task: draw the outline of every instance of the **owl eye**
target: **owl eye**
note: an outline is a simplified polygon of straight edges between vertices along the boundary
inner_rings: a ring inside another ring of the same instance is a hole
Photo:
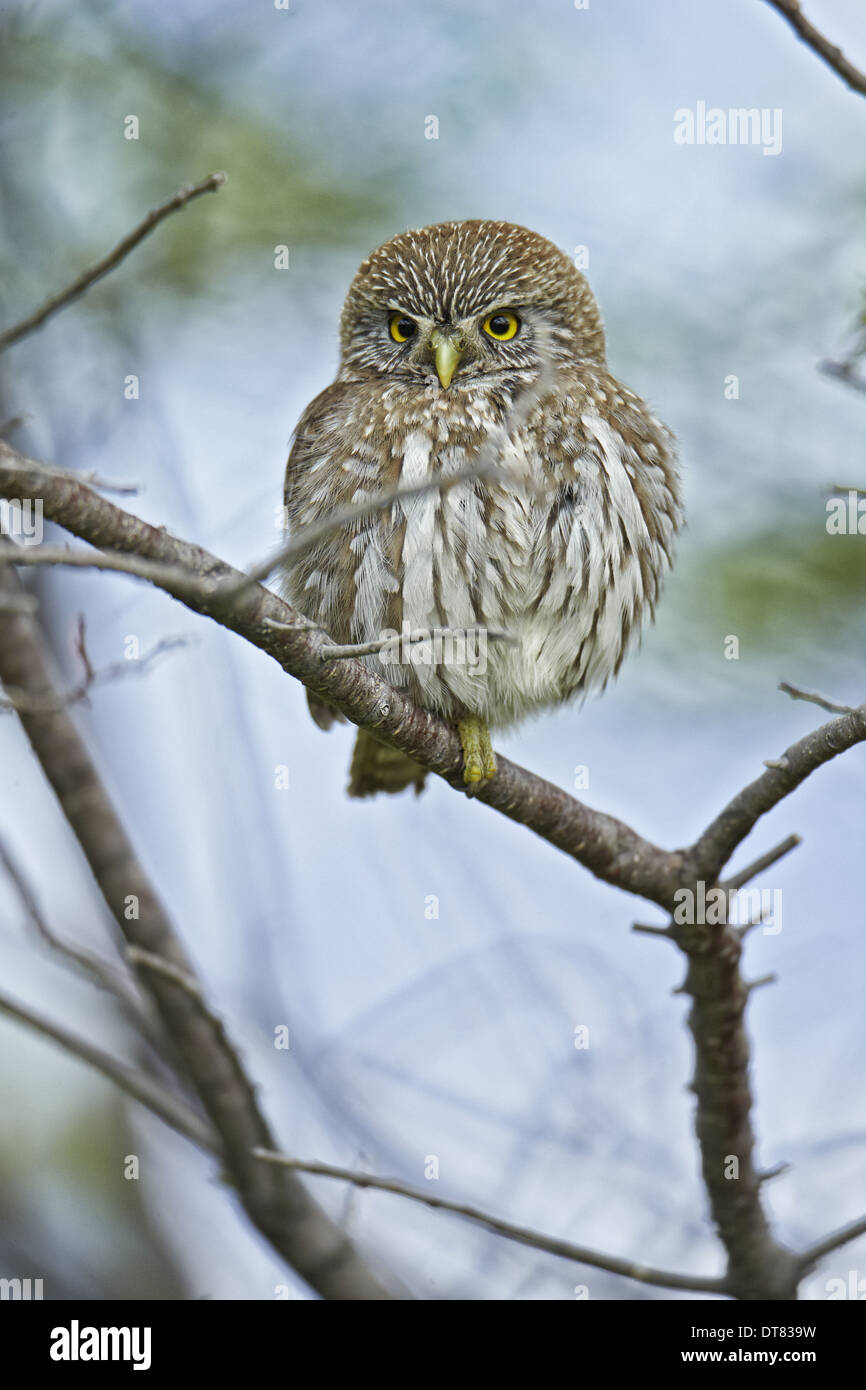
[[[508,341],[516,335],[520,326],[520,321],[514,313],[504,311],[500,311],[489,316],[483,323],[483,330],[491,337],[499,341]]]
[[[390,316],[389,325],[390,336],[393,340],[399,343],[405,342],[417,332],[417,323],[411,318],[398,312]]]

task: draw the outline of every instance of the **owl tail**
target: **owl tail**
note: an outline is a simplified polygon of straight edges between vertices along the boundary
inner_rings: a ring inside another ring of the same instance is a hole
[[[417,795],[423,790],[427,771],[405,754],[381,743],[366,730],[360,729],[356,737],[350,769],[348,796],[355,798],[364,798],[380,792],[396,794],[413,784]]]

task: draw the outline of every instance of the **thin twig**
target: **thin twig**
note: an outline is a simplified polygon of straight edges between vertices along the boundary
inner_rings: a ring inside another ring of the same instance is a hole
[[[752,879],[786,855],[803,842],[798,834],[791,834],[772,849],[756,859],[745,868],[727,878],[720,886],[724,891],[737,890]]]
[[[143,579],[162,587],[187,585],[198,594],[211,597],[219,590],[216,581],[206,581],[177,566],[162,564],[139,557],[110,551],[88,550],[63,546],[13,544],[5,537],[0,543],[0,560],[22,567],[59,566],[120,572]]]
[[[0,991],[0,1011],[22,1022],[61,1045],[66,1051],[78,1057],[110,1079],[117,1086],[156,1114],[172,1127],[206,1150],[219,1154],[222,1148],[219,1138],[213,1128],[178,1096],[159,1082],[128,1063],[116,1057],[10,996]]]
[[[838,714],[854,714],[858,708],[834,702],[819,694],[805,691],[787,682],[782,681],[779,685],[779,690],[798,700],[805,701],[816,705],[828,712]]]
[[[662,937],[673,940],[673,934],[669,926],[661,926],[639,922],[634,922],[631,927],[632,931],[643,934]]]
[[[458,485],[477,481],[522,483],[528,493],[543,492],[531,479],[518,477],[501,466],[501,457],[512,435],[520,429],[537,404],[551,389],[555,381],[555,372],[550,354],[543,355],[543,366],[536,379],[521,390],[503,422],[490,427],[473,463],[465,468],[450,474],[441,474],[415,485],[397,484],[334,510],[318,520],[300,528],[278,548],[262,561],[248,568],[242,580],[226,587],[225,596],[230,598],[244,592],[255,583],[265,581],[274,571],[313,546],[336,530],[342,530],[403,502],[435,492],[443,494]]]
[[[226,182],[226,174],[217,172],[196,184],[183,186],[169,199],[151,212],[104,257],[94,265],[83,271],[64,289],[49,299],[19,323],[0,333],[0,353],[40,328],[46,321],[82,295],[94,284],[113,270],[167,217],[203,194],[215,191]]]
[[[847,59],[840,49],[832,44],[803,14],[799,0],[767,0],[788,22],[801,39],[827,64],[837,73],[848,86],[860,94],[866,96],[866,75],[857,68]]]
[[[818,363],[818,370],[827,376],[840,380],[853,389],[861,393],[866,393],[866,379],[857,373],[854,362],[849,360],[831,360],[827,359]],[[840,487],[837,491],[848,491]]]
[[[179,987],[202,1008],[213,1022],[216,1018],[207,1008],[201,987],[197,981],[188,971],[156,954],[130,944],[124,953],[131,964],[154,972]]]
[[[266,1162],[298,1171],[348,1182],[357,1187],[392,1193],[433,1208],[443,1210],[464,1217],[510,1240],[580,1263],[588,1265],[651,1285],[685,1290],[723,1294],[729,1291],[725,1279],[684,1275],[655,1268],[592,1250],[501,1219],[470,1205],[455,1202],[412,1187],[396,1179],[376,1176],[318,1161],[298,1159],[278,1152],[256,1149],[253,1155]]]
[[[353,659],[368,655],[375,655],[404,643],[414,646],[426,641],[443,641],[451,639],[466,640],[482,636],[487,640],[516,644],[520,641],[515,635],[507,631],[480,627],[469,629],[434,628],[421,630],[404,636],[400,634],[366,643],[328,646],[322,649],[320,660],[324,662],[346,659]]]
[[[777,983],[778,977],[777,972],[769,972],[766,974],[746,982],[746,988],[751,992],[768,985]]]
[[[791,1170],[791,1164],[786,1161],[781,1161],[769,1169],[762,1170],[759,1174],[759,1179],[762,1184],[771,1181],[777,1177]]]
[[[157,1051],[162,1052],[164,1048],[164,1038],[160,1036],[132,979],[114,964],[97,953],[58,936],[49,926],[41,910],[33,890],[4,842],[0,838],[0,863],[14,886],[27,916],[36,933],[48,947],[66,959],[119,1000]]]
[[[825,1256],[858,1238],[866,1233],[866,1215],[831,1233],[802,1252],[799,1257],[801,1272],[805,1273],[812,1268]]]
[[[80,475],[82,481],[100,491],[106,491],[118,495],[138,495],[141,490],[140,485],[104,479],[93,469],[88,472]]]
[[[188,646],[191,639],[184,636],[162,639],[142,657],[134,659],[124,659],[101,668],[93,668],[87,654],[82,631],[79,627],[76,647],[85,667],[85,678],[79,685],[60,695],[36,696],[10,686],[5,687],[5,695],[0,698],[0,708],[20,712],[47,713],[72,706],[87,698],[93,688],[130,676],[143,676],[165,652]]]

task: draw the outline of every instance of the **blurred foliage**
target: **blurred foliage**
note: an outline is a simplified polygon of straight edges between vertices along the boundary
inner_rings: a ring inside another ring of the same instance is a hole
[[[3,1195],[0,1199],[0,1272],[9,1277],[42,1277],[45,1298],[185,1299],[191,1296],[184,1278],[151,1221],[142,1193],[149,1164],[135,1181],[123,1176],[126,1156],[141,1153],[141,1144],[130,1129],[127,1103],[108,1087],[103,1102],[86,1101],[73,1120],[58,1125],[49,1141],[27,1149],[31,1137],[26,1127],[10,1129],[0,1150]],[[34,1206],[23,1197],[37,1173],[41,1176],[43,1203]],[[57,1231],[57,1205],[63,1210],[63,1232]]]
[[[388,198],[381,187],[374,192],[359,179],[351,186],[341,171],[329,168],[327,142],[298,101],[287,98],[272,122],[246,108],[230,75],[221,70],[218,82],[206,64],[177,68],[137,36],[133,44],[113,12],[99,16],[98,34],[81,13],[39,21],[38,12],[15,16],[0,44],[0,82],[7,139],[16,138],[19,158],[3,167],[7,210],[5,236],[0,236],[0,272],[11,283],[27,275],[20,253],[25,246],[35,265],[35,281],[58,283],[110,248],[150,207],[170,196],[178,186],[223,169],[230,182],[206,208],[189,209],[160,228],[158,249],[143,247],[126,270],[175,291],[190,292],[219,272],[227,257],[252,251],[270,270],[276,244],[335,244],[355,240],[388,214]],[[38,165],[48,132],[54,161],[61,143],[69,186],[38,188]],[[88,176],[81,185],[103,189],[101,205],[82,210],[74,175],[84,159]],[[140,120],[139,140],[124,138],[124,119],[132,113]]]
[[[862,535],[828,535],[821,519],[817,525],[815,516],[779,515],[778,524],[737,541],[732,537],[723,545],[709,549],[691,568],[690,582],[679,587],[680,601],[699,617],[700,630],[715,647],[721,636],[734,633],[753,654],[772,656],[833,645],[834,632],[840,638],[850,633],[853,622],[861,617],[866,601],[866,573]]]

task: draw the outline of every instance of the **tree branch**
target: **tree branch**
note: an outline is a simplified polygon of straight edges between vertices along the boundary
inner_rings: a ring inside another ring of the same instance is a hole
[[[60,708],[66,708],[85,700],[93,688],[133,675],[138,676],[146,674],[149,669],[164,653],[189,645],[189,638],[178,636],[161,640],[140,658],[117,661],[99,669],[91,667],[82,648],[82,656],[86,663],[84,679],[68,691],[41,700],[11,686],[7,687],[5,698],[0,698],[0,709],[47,713]],[[0,561],[7,547],[0,545]]]
[[[726,891],[737,890],[778,861],[802,843],[801,837],[795,833],[787,837],[775,847],[756,859],[746,867],[728,878],[720,886]]]
[[[314,1160],[306,1161],[266,1149],[255,1149],[253,1157],[286,1170],[345,1181],[359,1188],[389,1192],[435,1209],[441,1209],[467,1219],[517,1243],[648,1284],[673,1289],[722,1294],[729,1292],[725,1279],[685,1275],[666,1271],[609,1255],[523,1227],[484,1212],[471,1205],[459,1203],[414,1188],[395,1179],[379,1177]],[[139,1070],[0,991],[0,1010],[60,1044],[66,1050],[101,1073],[123,1091],[199,1147],[221,1157],[222,1149],[218,1133],[177,1095]]]
[[[856,714],[856,707],[835,703],[817,693],[807,692],[787,682],[780,682],[779,689],[793,698],[814,704],[828,712],[839,714]]]
[[[34,892],[5,844],[0,839],[0,862],[16,890],[28,919],[36,933],[51,950],[55,951],[119,1001],[156,1052],[162,1056],[165,1041],[158,1031],[132,978],[111,961],[88,949],[58,937],[45,920]]]
[[[392,1297],[352,1245],[292,1174],[286,1173],[276,1182],[249,1153],[255,1146],[274,1148],[273,1138],[242,1065],[223,1028],[180,984],[149,968],[138,971],[143,988],[153,999],[188,1077],[223,1144],[227,1171],[253,1223],[308,1283],[326,1298],[376,1300]],[[154,887],[145,874],[69,712],[63,707],[46,712],[19,712],[20,720],[126,943],[179,967],[189,977],[195,974]],[[0,610],[0,680],[40,698],[55,695],[49,660],[40,631],[32,615]],[[13,570],[0,566],[0,593],[21,585]]]
[[[866,75],[849,62],[840,49],[832,44],[803,14],[799,0],[767,0],[788,22],[804,43],[808,46],[827,64],[835,71],[850,88],[862,95],[866,96]]]
[[[58,1043],[68,1052],[82,1060],[105,1076],[132,1098],[144,1105],[173,1128],[201,1147],[217,1154],[222,1153],[219,1136],[209,1123],[188,1106],[182,1099],[156,1080],[125,1061],[121,1060],[5,993],[0,991],[0,1011],[30,1027]]]
[[[322,662],[322,652],[333,643],[273,592],[245,581],[249,578],[199,547],[145,523],[88,488],[79,479],[53,468],[47,469],[0,443],[0,496],[40,498],[45,516],[95,547],[109,547],[111,555],[72,552],[75,563],[120,569],[153,582],[192,609],[232,630],[271,656],[288,672],[354,722],[401,749],[464,793],[462,751],[456,729],[420,708],[357,661]],[[474,797],[529,828],[606,880],[667,907],[683,882],[684,852],[666,853],[611,816],[591,810],[559,788],[499,756],[499,774],[477,790]],[[37,556],[43,547],[22,547],[15,550],[15,560]],[[51,546],[53,551],[64,564],[69,553]]]
[[[453,1213],[485,1227],[494,1233],[521,1244],[647,1284],[674,1289],[723,1294],[729,1292],[726,1280],[719,1278],[692,1276],[666,1271],[609,1255],[514,1224],[467,1204],[455,1202],[413,1187],[393,1178],[379,1177],[315,1160],[303,1160],[279,1153],[258,1149],[254,1155],[267,1163],[310,1174],[352,1183],[356,1187],[392,1193],[429,1207]]]
[[[197,184],[184,186],[172,197],[151,212],[104,257],[94,265],[83,271],[64,289],[49,299],[19,323],[0,333],[0,353],[40,328],[46,321],[82,295],[94,284],[113,270],[167,217],[203,194],[216,190],[226,182],[225,173],[214,173]]]
[[[817,768],[866,739],[866,704],[852,712],[831,720],[792,745],[759,777],[736,795],[697,840],[690,852],[699,876],[714,883],[721,869],[760,818],[790,794]]]
[[[266,652],[292,675],[360,727],[368,728],[464,793],[461,747],[455,729],[418,707],[357,661],[322,661],[332,641],[276,595],[201,548],[147,524],[94,492],[73,475],[35,463],[0,441],[0,496],[40,498],[46,516],[98,549],[92,553],[53,547],[19,547],[14,552],[15,562],[32,563],[42,555],[54,562],[121,570],[155,583],[195,612],[212,618]],[[671,911],[676,891],[696,879],[714,883],[726,861],[760,818],[821,764],[866,738],[866,705],[854,714],[831,721],[790,747],[782,760],[736,796],[692,847],[670,852],[659,848],[616,819],[590,808],[554,785],[499,756],[499,773],[475,792],[474,797],[528,828],[585,866],[598,877]]]
[[[866,1233],[866,1217],[861,1217],[815,1243],[802,1252],[799,1258],[801,1274],[804,1274],[813,1268],[822,1258],[858,1238]]]
[[[840,380],[857,392],[866,393],[866,378],[857,373],[854,362],[850,360],[843,360],[839,361],[827,359],[818,363],[818,370],[825,375]],[[834,487],[834,491],[847,491],[848,489]]]
[[[96,547],[109,547],[113,556],[96,556],[98,563],[146,576],[193,610],[222,624],[262,650],[326,702],[464,792],[461,748],[454,729],[412,703],[356,660],[322,661],[331,639],[278,597],[200,548],[145,523],[89,490],[80,480],[43,467],[0,444],[0,496],[40,497],[47,517]],[[713,1216],[730,1258],[725,1287],[737,1298],[791,1298],[796,1294],[796,1256],[773,1239],[760,1200],[761,1175],[753,1163],[754,1139],[750,1125],[749,1048],[743,1017],[750,991],[739,970],[743,936],[736,929],[699,923],[670,930],[689,962],[683,991],[694,1000],[689,1021],[695,1044],[696,1125]],[[548,841],[604,880],[673,912],[680,890],[712,889],[729,857],[762,816],[826,761],[866,738],[866,706],[852,714],[833,720],[789,748],[783,758],[731,801],[693,846],[672,853],[655,846],[612,817],[589,808],[555,786],[500,757],[498,774],[478,789],[477,798]],[[727,1171],[731,1157],[737,1161],[738,1181],[732,1181]],[[249,1148],[274,1148],[266,1143],[252,1143]],[[140,943],[163,957],[169,953]]]

